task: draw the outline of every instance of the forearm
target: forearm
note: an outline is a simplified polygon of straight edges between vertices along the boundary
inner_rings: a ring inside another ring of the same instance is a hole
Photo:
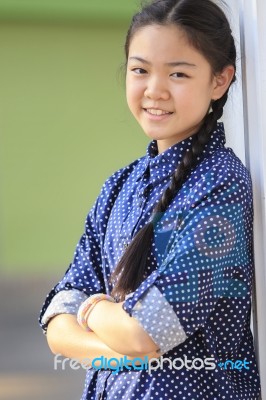
[[[52,319],[48,325],[47,334],[47,339],[49,347],[54,354],[60,354],[66,357],[78,360],[82,363],[85,360],[97,358],[103,356],[106,358],[116,358],[118,359],[126,355],[130,356],[128,358],[140,357],[143,358],[147,355],[149,359],[151,358],[160,357],[156,352],[150,352],[149,354],[139,353],[134,354],[120,353],[112,349],[99,338],[95,332],[87,332],[80,327],[77,322],[76,316],[69,314],[60,314]]]
[[[154,343],[152,339],[143,329],[137,320],[129,316],[122,308],[122,303],[112,303],[108,301],[100,301],[92,310],[88,318],[88,325],[106,345],[120,353],[134,356],[145,353],[154,352],[158,351],[158,346]]]

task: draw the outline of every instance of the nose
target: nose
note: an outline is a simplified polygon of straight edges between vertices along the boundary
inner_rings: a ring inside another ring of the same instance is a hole
[[[147,83],[146,90],[145,88],[144,95],[145,97],[154,100],[160,100],[160,99],[164,100],[168,100],[170,96],[169,90],[168,89],[166,85],[163,81],[163,80],[158,77],[152,77]]]

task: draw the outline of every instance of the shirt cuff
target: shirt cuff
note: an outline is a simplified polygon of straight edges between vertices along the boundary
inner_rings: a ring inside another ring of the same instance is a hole
[[[186,340],[187,336],[176,314],[171,306],[157,287],[153,285],[145,294],[134,306],[131,311],[132,317],[136,318],[147,333],[151,336],[153,340],[160,348],[160,352],[163,354],[177,346]],[[125,306],[124,310],[128,312]]]
[[[59,314],[77,314],[79,307],[88,297],[85,293],[75,289],[70,290],[63,290],[57,293],[53,298],[46,310],[41,320],[42,325],[47,325],[51,318]]]

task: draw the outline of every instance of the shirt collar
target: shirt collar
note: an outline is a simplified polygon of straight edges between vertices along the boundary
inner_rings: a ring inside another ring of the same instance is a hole
[[[172,174],[182,160],[184,154],[191,148],[192,142],[192,135],[184,140],[174,145],[166,150],[162,153],[158,154],[157,141],[155,140],[149,143],[146,153],[146,157],[143,157],[143,162],[140,175],[139,174],[138,180],[142,178],[146,174],[150,174],[150,180],[153,185],[163,180]],[[225,141],[224,124],[219,122],[213,132],[209,141],[204,148],[201,159],[205,159],[211,154],[219,148],[225,146]]]

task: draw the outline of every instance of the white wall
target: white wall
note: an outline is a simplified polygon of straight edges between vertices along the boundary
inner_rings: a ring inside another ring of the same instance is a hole
[[[266,153],[266,112],[265,108],[266,100],[266,44],[265,40],[266,34],[266,4],[265,0],[241,0],[240,5],[240,10],[242,37],[243,71],[243,87],[245,111],[245,122],[246,136],[248,140],[248,146],[247,150],[249,166],[252,174],[254,190],[255,226],[254,240],[255,252],[256,278],[256,288],[255,293],[256,307],[255,322],[254,326],[255,332],[255,340],[261,377],[262,389],[262,400],[266,399],[266,305],[265,297],[266,291],[266,209],[265,195],[266,179],[266,166],[264,162],[264,156]]]
[[[264,162],[264,155],[266,155],[266,42],[266,0],[226,0],[231,10],[231,15],[230,19],[239,49],[240,58],[238,64],[238,82],[233,91],[228,103],[224,118],[227,135],[227,144],[232,147],[251,172],[253,182],[254,202],[254,239],[255,261],[255,279],[253,305],[253,327],[255,343],[261,378],[262,390],[262,399],[266,400],[266,276],[266,202],[265,198],[266,178],[266,166]]]

